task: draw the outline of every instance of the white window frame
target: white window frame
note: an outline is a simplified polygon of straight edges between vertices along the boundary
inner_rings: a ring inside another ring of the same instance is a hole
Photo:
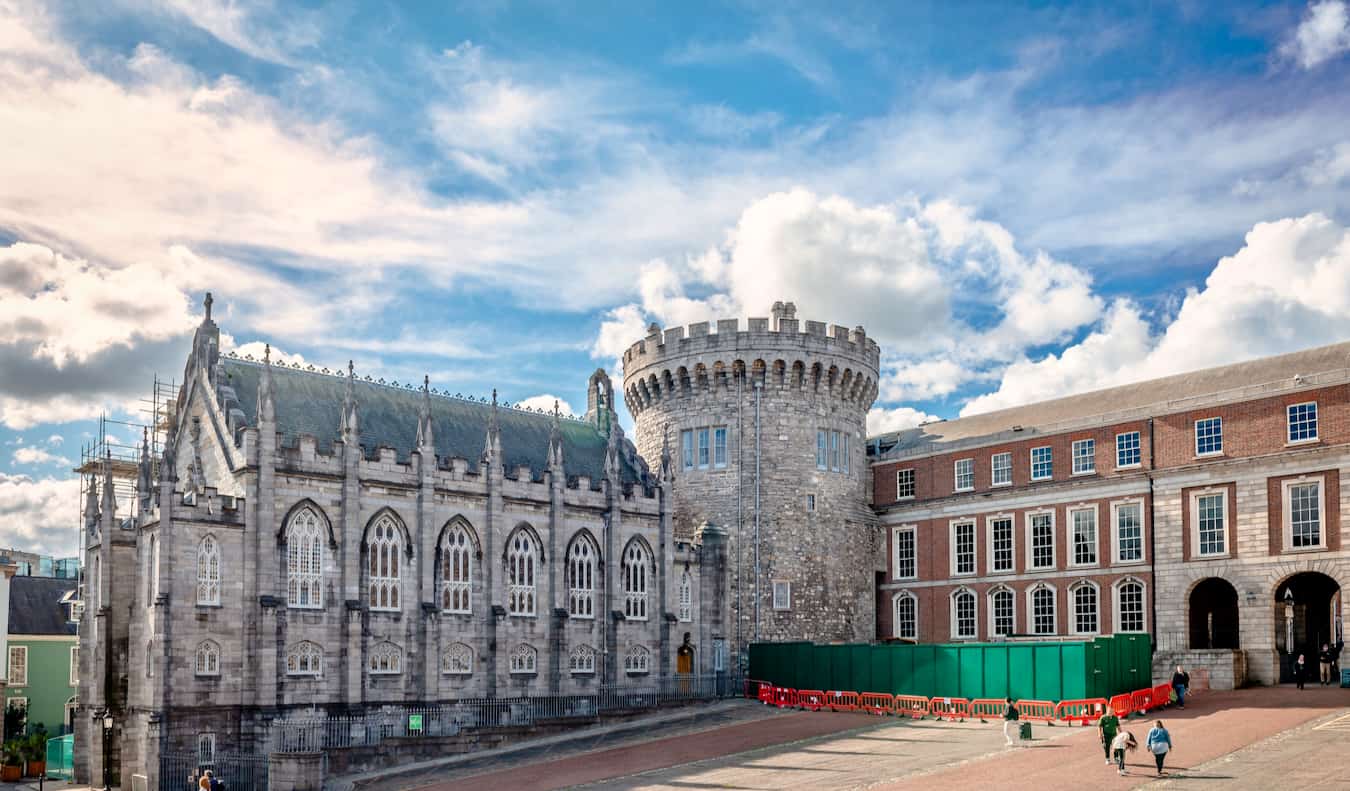
[[[693,605],[693,580],[690,572],[687,568],[682,571],[677,590],[677,621],[686,623],[692,621]]]
[[[830,466],[830,471],[837,472],[841,471],[840,454],[840,432],[836,430],[830,430],[829,434],[830,440],[829,450]]]
[[[621,570],[622,591],[624,596],[624,616],[626,620],[644,621],[648,620],[650,582],[649,567],[652,558],[643,545],[637,541],[630,541],[624,552]]]
[[[1016,515],[1011,513],[1005,514],[996,514],[986,517],[986,561],[988,574],[1010,574],[1016,572]],[[996,521],[1008,521],[1009,546],[1008,555],[1009,567],[1005,569],[997,569],[995,563],[998,555],[994,531],[994,525]]]
[[[696,465],[699,470],[708,470],[711,466],[713,452],[712,447],[712,435],[711,428],[707,426],[703,426],[696,429],[697,441],[697,446]]]
[[[1116,435],[1116,470],[1140,468],[1142,465],[1142,435],[1139,430],[1123,432]],[[1121,463],[1121,439],[1132,435],[1135,439],[1136,446],[1135,450],[1138,456],[1136,461],[1124,464]]]
[[[28,646],[24,645],[9,645],[7,672],[7,685],[11,687],[22,687],[28,685]],[[16,657],[20,658],[16,663]]]
[[[987,613],[988,639],[994,639],[1009,636],[1017,633],[1017,621],[1016,592],[1006,584],[999,584],[989,590],[987,596]],[[997,610],[995,604],[995,597],[1000,594],[1007,594],[1010,599],[1011,627],[1008,635],[1001,635],[997,632],[998,622]]]
[[[472,647],[465,643],[456,642],[448,645],[442,655],[441,662],[441,671],[442,675],[463,676],[472,675],[474,664],[474,653]]]
[[[991,455],[990,459],[991,481],[991,487],[1004,487],[1013,485],[1013,455],[1010,451]],[[1002,469],[1006,470],[1006,480],[999,480],[998,473],[1000,469],[999,460],[1006,462]]]
[[[508,598],[507,610],[509,617],[532,617],[536,616],[538,595],[537,588],[539,557],[539,547],[527,530],[519,529],[508,539],[506,571],[506,583]]]
[[[954,468],[954,492],[966,492],[975,490],[974,459],[972,458],[954,460],[953,470]],[[962,481],[963,476],[968,479],[968,483],[963,486]],[[965,473],[962,472],[962,465],[965,465],[967,469]]]
[[[816,510],[816,493],[805,493],[806,500],[805,504],[807,513],[814,513]]]
[[[1067,509],[1067,521],[1069,545],[1067,549],[1068,555],[1066,564],[1070,567],[1081,568],[1098,567],[1101,563],[1100,540],[1099,509],[1096,504],[1074,506]],[[1092,518],[1092,538],[1093,560],[1089,562],[1079,562],[1077,558],[1077,524],[1075,516],[1080,513],[1090,513]]]
[[[1326,551],[1327,544],[1326,480],[1324,475],[1305,475],[1281,482],[1282,539],[1284,552],[1294,553]],[[1294,547],[1293,542],[1292,506],[1291,489],[1296,486],[1310,485],[1315,483],[1318,487],[1318,524],[1319,542],[1315,546]]]
[[[682,467],[684,471],[692,471],[695,467],[695,461],[696,451],[694,445],[694,431],[691,429],[685,429],[681,431],[681,447]]]
[[[961,586],[950,594],[949,598],[950,630],[950,635],[953,640],[979,640],[979,598],[975,592],[967,587]],[[969,596],[972,624],[971,631],[967,634],[960,631],[957,599],[962,596]]]
[[[219,542],[213,535],[209,534],[201,539],[198,545],[197,565],[196,605],[201,606],[221,606],[221,550]]]
[[[1112,585],[1113,593],[1113,633],[1132,634],[1139,634],[1148,633],[1149,627],[1147,598],[1148,594],[1147,587],[1143,581],[1133,576],[1128,576],[1118,580]],[[1123,630],[1122,607],[1122,588],[1128,584],[1136,584],[1140,586],[1140,616],[1141,628],[1137,630]]]
[[[216,734],[213,732],[201,732],[197,734],[196,746],[197,760],[199,767],[208,767],[214,765],[216,753]]]
[[[1077,476],[1095,474],[1095,438],[1083,438],[1085,439],[1074,440],[1071,445],[1071,474]],[[1086,455],[1080,456],[1080,448],[1086,444],[1092,449]],[[1087,466],[1080,469],[1080,459],[1086,459]]]
[[[1146,533],[1149,528],[1145,521],[1145,511],[1143,498],[1129,498],[1111,502],[1113,550],[1112,555],[1112,565],[1137,565],[1147,562]],[[1136,559],[1123,559],[1122,552],[1121,528],[1119,513],[1122,508],[1128,506],[1137,506],[1139,516],[1139,537],[1140,557]]]
[[[892,553],[891,580],[913,580],[918,578],[917,525],[903,525],[892,529]],[[910,546],[912,551],[912,555],[910,564],[913,570],[913,574],[901,576],[899,573],[901,566],[899,533],[909,533],[911,537]]]
[[[1192,559],[1217,559],[1229,557],[1231,552],[1229,532],[1228,489],[1223,487],[1210,487],[1190,492],[1188,507],[1190,519],[1190,541],[1192,549]],[[1201,497],[1221,496],[1221,512],[1223,520],[1223,551],[1216,553],[1206,553],[1202,551],[1199,507]]]
[[[1223,421],[1221,416],[1210,416],[1196,419],[1193,423],[1193,435],[1194,453],[1197,458],[1204,458],[1222,456],[1224,452],[1223,447]],[[1217,450],[1201,451],[1201,424],[1215,422],[1218,427],[1217,435],[1218,441],[1218,446]]]
[[[828,470],[828,435],[826,430],[818,427],[816,441],[816,469],[823,471]]]
[[[1053,570],[1057,568],[1057,560],[1056,513],[1052,508],[1025,512],[1025,568],[1028,573],[1038,571]],[[1033,522],[1036,516],[1048,516],[1050,520],[1050,544],[1051,556],[1049,565],[1036,565],[1034,561],[1035,555]]]
[[[955,577],[973,576],[978,574],[978,529],[976,521],[972,518],[964,518],[949,521],[949,562],[950,576]],[[970,558],[969,571],[960,571],[958,564],[958,551],[957,532],[959,527],[968,527],[970,538]]]
[[[791,610],[791,601],[792,597],[791,588],[791,582],[787,580],[773,580],[771,584],[771,600],[772,609],[776,611],[787,611]]]
[[[584,533],[575,539],[568,550],[566,566],[566,582],[568,589],[568,613],[570,618],[587,619],[595,619],[599,551]]]
[[[897,501],[908,500],[913,500],[917,492],[917,477],[915,468],[896,469],[896,475]],[[910,493],[907,495],[901,495],[901,487],[902,483],[901,476],[905,473],[909,473],[909,483]]]
[[[381,641],[371,648],[367,665],[367,669],[370,675],[400,675],[403,671],[403,652],[400,647],[389,641]]]
[[[892,613],[892,636],[898,639],[918,640],[919,628],[919,603],[917,595],[907,590],[901,590],[893,594],[891,603]],[[913,620],[913,635],[902,635],[900,631],[900,620],[898,616],[898,604],[901,599],[906,599],[912,602],[914,615]]]
[[[446,531],[439,550],[441,563],[440,576],[440,603],[442,612],[460,614],[472,614],[472,577],[475,561],[474,545],[467,528],[462,524],[453,524]]]
[[[291,647],[286,654],[286,669],[285,674],[290,677],[310,677],[317,678],[322,676],[324,661],[323,648],[316,643],[302,640]],[[291,670],[291,660],[294,656],[297,660],[296,669]]]
[[[1081,580],[1068,587],[1068,599],[1070,610],[1070,633],[1074,635],[1098,635],[1102,633],[1102,615],[1101,588],[1096,582],[1089,580]],[[1089,589],[1093,591],[1094,597],[1094,611],[1093,616],[1096,626],[1094,630],[1081,630],[1078,623],[1079,611],[1077,596],[1078,590]]]
[[[68,671],[68,682],[70,686],[77,686],[79,682],[79,646],[70,646],[70,665]]]
[[[713,426],[713,467],[716,469],[725,469],[728,465],[729,452],[728,437],[728,430],[726,426]]]
[[[208,639],[198,643],[194,656],[194,675],[200,677],[217,677],[221,675],[220,669],[222,654],[221,646],[213,640]]]
[[[594,675],[596,671],[596,652],[594,648],[586,644],[581,644],[570,649],[568,657],[568,667],[570,675]]]
[[[1029,452],[1029,469],[1031,481],[1045,481],[1053,479],[1053,446],[1046,445],[1031,448]],[[1038,451],[1045,451],[1047,455],[1047,459],[1046,463],[1049,468],[1049,474],[1038,476],[1036,473],[1037,462],[1036,457]]]
[[[1055,586],[1046,582],[1039,582],[1027,588],[1025,595],[1031,634],[1039,636],[1050,636],[1059,635],[1057,590]],[[1046,590],[1050,592],[1051,610],[1051,616],[1054,628],[1049,632],[1041,632],[1037,630],[1037,625],[1035,605],[1035,593],[1040,590]]]
[[[1286,444],[1293,445],[1318,442],[1320,437],[1320,409],[1317,401],[1309,401],[1286,405]],[[1293,435],[1294,424],[1292,411],[1296,408],[1312,406],[1312,434],[1306,437],[1295,439]]]
[[[509,673],[515,675],[529,675],[537,673],[537,664],[538,654],[537,649],[526,643],[520,643],[511,650],[508,659]]]
[[[292,516],[287,526],[287,573],[288,585],[287,608],[292,609],[323,609],[325,580],[324,567],[326,562],[325,525],[323,516],[307,505]]]
[[[651,653],[645,646],[633,645],[627,651],[624,658],[624,670],[627,675],[644,675],[650,673]]]
[[[403,533],[399,522],[386,512],[371,525],[366,537],[365,550],[367,594],[369,610],[373,612],[400,612],[403,598],[401,588],[402,572],[405,566],[403,555]]]

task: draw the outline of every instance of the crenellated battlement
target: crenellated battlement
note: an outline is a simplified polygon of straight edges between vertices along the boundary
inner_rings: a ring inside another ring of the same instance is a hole
[[[661,399],[734,389],[738,384],[759,381],[766,387],[796,388],[830,396],[868,408],[876,397],[881,350],[860,325],[854,328],[796,319],[793,303],[775,303],[772,318],[748,318],[748,328],[742,331],[739,319],[717,320],[715,333],[711,322],[697,322],[684,327],[662,328],[655,324],[649,325],[647,337],[633,344],[624,353],[624,398],[634,416]]]

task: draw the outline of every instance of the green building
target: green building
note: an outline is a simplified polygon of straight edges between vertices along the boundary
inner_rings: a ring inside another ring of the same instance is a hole
[[[71,732],[76,700],[78,640],[72,610],[77,580],[45,577],[16,576],[11,580],[5,696],[7,709],[12,706],[25,709],[28,727],[41,723],[52,736]],[[5,733],[7,739],[15,734]]]

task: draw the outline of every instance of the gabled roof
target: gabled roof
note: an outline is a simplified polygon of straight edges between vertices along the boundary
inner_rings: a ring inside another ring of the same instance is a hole
[[[1342,379],[1350,366],[1350,341],[1315,348],[1169,376],[926,425],[869,438],[868,453],[876,461],[895,456],[943,452],[951,448],[985,444],[1066,430],[1069,425],[1091,421],[1102,425],[1183,411],[1203,406],[1258,398],[1284,391]]]
[[[68,621],[68,607],[62,603],[62,598],[77,587],[77,580],[62,578],[15,576],[11,581],[9,612],[9,635],[76,635],[76,624]]]
[[[329,452],[338,436],[342,409],[348,383],[347,377],[272,365],[273,394],[281,445],[294,446],[302,433],[314,436],[321,452]],[[402,460],[415,450],[418,415],[423,403],[422,391],[357,379],[353,379],[362,448],[367,457],[376,459],[380,445],[394,448]],[[455,457],[467,459],[471,470],[476,470],[483,451],[492,404],[433,394],[430,399],[435,449],[440,460]],[[519,465],[528,465],[537,477],[544,471],[553,419],[551,415],[510,408],[497,409],[504,470],[512,476]],[[603,479],[607,436],[590,423],[568,418],[560,421],[564,452],[564,468],[569,480],[583,474],[596,483]],[[218,384],[232,387],[249,424],[257,426],[257,390],[263,367],[260,363],[228,357],[219,358],[226,378]],[[641,480],[641,463],[629,442],[621,454],[624,483]]]

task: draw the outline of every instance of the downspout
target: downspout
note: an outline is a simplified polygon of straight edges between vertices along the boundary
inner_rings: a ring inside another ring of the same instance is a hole
[[[1151,647],[1155,653],[1158,647],[1157,602],[1156,552],[1155,554],[1156,534],[1154,495],[1155,450],[1154,445],[1154,420],[1150,417],[1147,422],[1149,441],[1149,461],[1147,477],[1148,485],[1149,536],[1150,602]]]
[[[760,484],[761,444],[760,439],[761,429],[760,414],[761,382],[757,380],[753,383],[755,395],[755,455],[754,530],[754,640],[759,641],[760,579]]]
[[[736,583],[737,599],[736,606],[735,644],[738,655],[747,656],[742,637],[743,607],[743,493],[744,471],[743,414],[743,387],[744,375],[737,377],[737,440],[738,458],[737,505],[738,509],[736,535],[737,556],[736,561]]]

